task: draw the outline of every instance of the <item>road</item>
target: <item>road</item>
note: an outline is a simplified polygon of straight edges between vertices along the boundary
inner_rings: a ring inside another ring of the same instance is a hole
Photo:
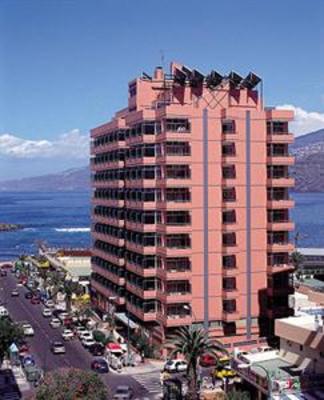
[[[28,289],[24,287],[19,287],[20,297],[11,297],[11,292],[16,286],[17,281],[14,275],[8,271],[8,277],[0,277],[0,302],[5,303],[12,319],[18,322],[23,321],[30,323],[33,327],[36,334],[28,339],[32,354],[34,354],[38,365],[46,372],[59,368],[66,367],[73,367],[86,370],[90,369],[90,365],[93,358],[89,352],[83,347],[78,339],[66,343],[66,354],[62,355],[54,355],[50,350],[50,342],[56,339],[62,340],[60,335],[61,329],[52,329],[49,323],[50,318],[44,318],[41,313],[43,305],[32,305],[24,296]],[[121,374],[111,372],[101,376],[106,385],[111,388],[113,393],[118,385],[128,385],[134,390],[135,398],[151,397],[149,391],[141,384],[130,375]]]

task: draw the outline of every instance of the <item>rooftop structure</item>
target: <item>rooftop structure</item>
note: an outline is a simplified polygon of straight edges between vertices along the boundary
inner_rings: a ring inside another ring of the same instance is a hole
[[[294,246],[289,242],[289,233],[294,227],[289,212],[294,203],[289,196],[289,188],[294,185],[294,179],[289,176],[289,167],[295,160],[289,154],[288,145],[294,141],[287,124],[293,117],[292,111],[263,107],[261,79],[251,72],[244,78],[233,72],[225,76],[213,71],[205,76],[197,70],[173,62],[168,73],[158,66],[152,76],[145,73],[128,84],[128,106],[116,113],[112,120],[91,130],[91,162],[93,189],[92,232],[92,298],[94,306],[104,313],[109,312],[112,301],[118,312],[147,329],[155,340],[160,342],[177,327],[194,323],[202,324],[229,347],[257,344],[260,336],[273,334],[275,318],[291,315],[293,311],[288,304],[288,295],[294,291],[290,275],[293,270],[289,255]]]

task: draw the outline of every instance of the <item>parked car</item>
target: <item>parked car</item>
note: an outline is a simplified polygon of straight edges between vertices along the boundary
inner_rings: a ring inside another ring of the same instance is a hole
[[[218,365],[217,364],[217,360],[215,356],[208,354],[206,354],[200,357],[200,365],[204,367],[209,367]]]
[[[97,372],[102,373],[108,373],[109,371],[109,369],[107,361],[103,358],[98,358],[93,361],[92,361],[91,365],[91,369]]]
[[[29,347],[27,343],[28,342],[23,341],[20,343],[19,343],[18,347],[19,351],[19,355],[20,357],[24,357],[27,353],[28,355]]]
[[[6,277],[7,275],[7,271],[3,269],[0,270],[0,274],[2,277]]]
[[[228,365],[224,366],[219,365],[221,366],[216,367],[215,372],[214,370],[214,375],[217,379],[232,378],[236,376],[236,372]]]
[[[88,347],[88,349],[93,356],[103,356],[105,353],[105,348],[103,344],[99,343],[96,343]]]
[[[94,339],[89,337],[85,337],[87,338],[83,338],[81,342],[82,344],[85,348],[88,348],[96,343]]]
[[[9,316],[9,312],[8,311],[4,306],[0,306],[0,317],[7,317]]]
[[[31,298],[31,304],[36,305],[36,304],[40,304],[41,300],[39,297],[35,297],[35,296]]]
[[[53,354],[65,354],[66,352],[65,346],[62,342],[58,341],[54,341],[51,346],[51,350]]]
[[[86,331],[82,332],[79,336],[80,340],[82,341],[84,339],[93,339],[93,334],[89,331]]]
[[[75,329],[77,335],[79,338],[81,334],[85,332],[90,332],[83,326],[77,326]]]
[[[47,308],[44,308],[42,312],[43,317],[47,318],[52,316],[52,312],[51,309]]]
[[[22,326],[22,329],[25,336],[34,336],[34,331],[33,327],[29,324],[28,323],[24,323]]]
[[[45,302],[45,306],[49,308],[54,308],[55,304],[53,300],[50,299]]]
[[[20,293],[19,292],[17,289],[13,289],[11,292],[11,296],[14,297],[18,297]]]
[[[25,293],[24,297],[27,299],[32,299],[33,297],[33,293],[29,291]]]
[[[50,322],[51,323],[49,323],[52,328],[57,328],[61,326],[61,321],[57,318],[52,318]]]
[[[113,397],[113,400],[130,400],[132,399],[134,394],[132,389],[128,386],[124,386],[118,386]]]
[[[187,371],[187,364],[185,361],[176,359],[174,360],[170,360],[166,362],[164,366],[164,370],[171,373],[176,372],[183,372]]]
[[[74,337],[74,332],[72,330],[68,329],[64,329],[62,333],[62,337],[65,341],[72,340]]]

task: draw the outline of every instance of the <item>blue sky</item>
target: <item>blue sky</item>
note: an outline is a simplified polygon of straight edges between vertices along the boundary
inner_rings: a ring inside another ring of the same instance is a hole
[[[89,129],[109,119],[114,112],[125,105],[127,100],[127,82],[143,71],[151,72],[154,66],[161,64],[161,50],[164,54],[165,66],[173,59],[209,72],[213,68],[227,74],[232,69],[244,74],[252,69],[264,78],[265,102],[269,105],[290,105],[296,109],[299,116],[298,134],[324,126],[324,2],[320,0],[274,0],[270,1],[250,0],[214,1],[164,0],[1,0],[0,5],[0,179],[39,174],[86,164],[87,133]],[[65,154],[57,150],[67,141],[70,154]]]

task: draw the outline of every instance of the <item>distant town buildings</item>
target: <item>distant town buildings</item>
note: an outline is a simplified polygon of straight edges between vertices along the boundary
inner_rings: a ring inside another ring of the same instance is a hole
[[[172,63],[170,73],[157,66],[152,77],[145,73],[128,84],[128,106],[117,112],[113,119],[91,130],[91,162],[93,191],[92,228],[92,275],[91,280],[93,305],[104,314],[111,312],[112,306],[124,323],[140,325],[149,332],[153,340],[160,343],[178,327],[195,323],[204,325],[229,348],[257,345],[266,336],[274,336],[274,319],[293,315],[293,308],[289,307],[288,296],[294,292],[291,276],[293,268],[289,258],[294,246],[289,241],[289,233],[295,227],[290,217],[290,209],[295,205],[289,196],[289,190],[294,184],[294,179],[289,176],[289,167],[295,162],[287,147],[294,141],[288,125],[293,116],[292,112],[263,107],[262,93],[258,88],[261,79],[251,72],[245,79],[233,72],[224,77],[214,71],[206,76],[183,65]]]

